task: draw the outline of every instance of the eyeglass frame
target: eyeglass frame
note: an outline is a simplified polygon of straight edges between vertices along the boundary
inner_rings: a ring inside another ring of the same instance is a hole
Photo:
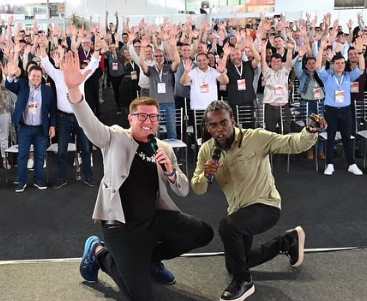
[[[149,120],[152,122],[158,122],[159,120],[160,114],[154,114],[138,113],[133,113],[129,115],[133,116],[137,116],[137,119],[142,122],[145,122],[148,118],[149,116]],[[157,120],[152,120],[152,117],[157,117]],[[139,116],[144,116],[145,114],[145,118],[144,119],[140,119],[143,118]]]

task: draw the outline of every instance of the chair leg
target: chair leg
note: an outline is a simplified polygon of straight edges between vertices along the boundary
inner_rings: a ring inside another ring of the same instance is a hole
[[[367,147],[367,139],[365,139],[364,142],[364,151],[363,158],[364,156],[363,166],[364,170],[366,167],[366,163]]]
[[[8,183],[8,170],[9,169],[5,168],[5,175],[6,183]],[[5,154],[5,156],[8,163],[8,153]],[[13,166],[13,163],[12,164]]]
[[[189,176],[188,171],[188,151],[187,146],[184,150],[185,160],[185,164],[187,178]]]
[[[287,173],[289,173],[290,167],[290,155],[288,152],[287,157]]]

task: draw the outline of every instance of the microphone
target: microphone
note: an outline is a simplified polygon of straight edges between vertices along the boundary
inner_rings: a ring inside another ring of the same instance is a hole
[[[153,134],[149,134],[147,137],[148,140],[155,155],[157,153],[158,147],[156,139],[154,135]],[[160,167],[161,165],[163,171],[166,172],[167,170],[166,166],[164,164],[160,164]]]
[[[222,150],[218,148],[216,148],[213,153],[212,158],[212,160],[216,162],[216,163],[220,163],[219,162],[221,155]],[[208,179],[208,183],[211,184],[213,182],[214,178],[214,174],[210,174]]]

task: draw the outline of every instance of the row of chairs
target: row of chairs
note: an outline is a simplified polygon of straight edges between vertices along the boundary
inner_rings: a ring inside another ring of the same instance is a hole
[[[51,172],[52,166],[52,157],[53,155],[57,155],[58,151],[58,145],[57,143],[53,143],[47,148],[46,153],[46,174],[47,184],[49,181],[49,176]],[[76,169],[76,179],[80,181],[80,167],[77,161],[78,160],[77,155],[77,148],[75,143],[69,143],[68,145],[67,152],[71,152],[75,154],[74,158]],[[5,154],[7,159],[7,161],[10,154],[14,156],[18,154],[19,150],[19,148],[18,144],[15,144],[5,150]],[[5,171],[6,183],[8,183],[8,171],[6,168]],[[34,148],[32,144],[29,151],[34,152]]]

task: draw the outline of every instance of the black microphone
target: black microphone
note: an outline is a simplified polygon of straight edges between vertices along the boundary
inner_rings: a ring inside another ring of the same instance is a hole
[[[151,146],[154,153],[155,154],[157,153],[158,149],[158,147],[156,139],[154,135],[153,134],[149,134],[147,138]],[[166,166],[164,164],[160,164],[160,167],[161,165],[163,171],[166,172],[167,170]]]
[[[213,153],[212,158],[212,160],[216,162],[216,163],[220,163],[219,162],[221,155],[222,150],[218,148],[216,148]],[[213,182],[214,178],[214,174],[210,174],[208,179],[208,183],[211,184]]]

